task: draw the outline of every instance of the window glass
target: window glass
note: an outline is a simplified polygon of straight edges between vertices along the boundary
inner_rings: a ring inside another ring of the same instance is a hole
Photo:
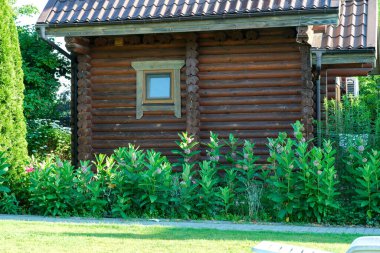
[[[171,93],[172,95],[171,88],[171,74],[169,73],[162,73],[156,74],[148,73],[150,74],[146,74],[146,99],[171,99]]]

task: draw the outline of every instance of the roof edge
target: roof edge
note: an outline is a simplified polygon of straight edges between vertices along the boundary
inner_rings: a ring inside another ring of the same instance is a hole
[[[35,27],[45,27],[47,36],[57,37],[64,36],[110,36],[140,34],[165,33],[184,32],[216,31],[221,30],[248,29],[262,28],[289,27],[331,24],[337,24],[339,15],[339,8],[328,9],[330,10],[306,11],[282,12],[287,14],[269,13],[272,15],[262,15],[246,14],[238,16],[236,14],[232,15],[217,16],[207,17],[203,16],[187,18],[183,17],[169,20],[140,20],[126,22],[122,21],[110,23],[66,24],[68,25],[56,24],[45,24],[37,23]]]

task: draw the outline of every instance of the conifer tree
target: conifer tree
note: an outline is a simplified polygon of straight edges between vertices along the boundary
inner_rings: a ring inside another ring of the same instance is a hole
[[[18,173],[27,159],[27,143],[25,138],[26,134],[26,130],[25,119],[23,113],[23,96],[24,87],[23,80],[22,63],[17,30],[14,19],[13,13],[8,0],[0,0],[0,88],[0,148],[7,150],[8,161],[11,165],[11,177]]]

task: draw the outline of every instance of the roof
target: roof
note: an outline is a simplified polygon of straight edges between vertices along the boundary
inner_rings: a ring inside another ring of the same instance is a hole
[[[377,0],[346,0],[341,3],[339,23],[338,25],[328,25],[325,30],[325,33],[323,34],[321,48],[330,49],[362,49],[373,44],[371,41],[367,41],[368,35],[372,33],[376,34],[377,31],[374,26],[369,25],[369,21],[376,23],[376,17],[372,15],[369,18],[369,1],[374,2]],[[376,14],[376,11],[372,13]]]
[[[163,21],[171,19],[185,18],[192,19],[190,18],[232,17],[242,15],[277,15],[281,13],[295,13],[315,11],[319,11],[324,12],[338,8],[338,0],[49,0],[46,6],[38,19],[37,24],[73,25],[78,24],[123,22],[150,21],[158,20]]]

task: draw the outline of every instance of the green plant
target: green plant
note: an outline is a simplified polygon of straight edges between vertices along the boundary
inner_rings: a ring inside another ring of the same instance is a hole
[[[366,215],[368,220],[373,219],[376,215],[380,215],[380,156],[380,152],[374,150],[368,155],[368,159],[363,157],[364,162],[361,166],[357,168],[357,172],[354,176],[356,185],[355,190],[356,194],[354,198],[356,203],[360,209],[365,208],[366,210]]]
[[[1,118],[0,123],[0,143],[7,149],[8,159],[8,163],[11,165],[9,171],[10,185],[15,185],[17,180],[22,172],[24,163],[28,160],[27,151],[27,144],[25,139],[26,133],[26,129],[25,120],[23,112],[23,94],[24,88],[23,79],[22,64],[18,38],[12,10],[7,0],[0,0],[0,15],[1,19],[0,28],[0,111]]]
[[[295,164],[295,155],[293,147],[294,147],[295,141],[287,136],[285,132],[279,134],[277,139],[268,139],[269,143],[269,148],[270,156],[267,161],[270,162],[269,168],[272,174],[268,180],[270,193],[268,194],[268,198],[273,202],[273,206],[277,213],[278,219],[289,221],[294,211],[299,208],[299,193],[296,189],[296,176],[293,172]]]
[[[145,153],[134,146],[130,144],[127,148],[120,148],[114,151],[114,155],[118,168],[111,181],[112,185],[114,186],[112,190],[112,212],[114,216],[119,216],[126,218],[128,213],[138,213],[142,205],[141,193],[138,187],[141,178],[141,174],[145,167]]]
[[[14,193],[10,193],[11,189],[7,186],[8,182],[7,173],[10,165],[7,162],[7,160],[5,156],[5,152],[0,150],[0,213],[15,214],[17,213],[19,208],[18,206],[18,202]]]
[[[324,141],[322,148],[311,146],[310,141],[306,141],[303,136],[303,125],[298,121],[292,125],[294,132],[294,139],[288,137],[286,133],[280,133],[278,139],[269,139],[270,156],[268,160],[271,164],[269,166],[272,171],[268,181],[270,192],[268,196],[270,200],[274,205],[277,211],[277,215],[279,219],[288,221],[292,219],[305,221],[314,220],[320,222],[327,217],[329,213],[338,208],[338,203],[335,197],[338,195],[335,164],[335,152],[330,141]]]
[[[172,213],[184,218],[189,219],[192,214],[196,212],[195,206],[196,202],[196,191],[198,186],[195,180],[195,171],[193,171],[193,166],[189,164],[184,164],[182,168],[182,173],[178,176],[174,176],[171,194],[171,200],[173,209],[174,209]]]
[[[224,215],[227,216],[228,214],[228,212],[231,206],[233,206],[233,200],[235,196],[235,195],[228,186],[224,187],[219,187],[219,192],[216,192],[215,196],[219,198],[218,201],[219,206],[221,206],[224,212]]]
[[[168,209],[170,198],[170,189],[172,181],[171,176],[172,165],[168,162],[166,157],[161,155],[161,153],[152,150],[148,150],[146,154],[145,169],[141,173],[140,181],[138,185],[139,189],[142,193],[140,206],[143,210],[147,211],[149,215],[165,214]]]
[[[233,165],[235,165],[237,161],[238,158],[237,155],[239,144],[239,139],[237,138],[231,133],[229,136],[228,140],[225,140],[224,142],[225,144],[229,149],[226,155],[225,155],[227,162],[228,162]]]
[[[210,141],[204,145],[208,146],[206,151],[208,159],[210,160],[213,167],[217,167],[221,158],[222,158],[221,150],[224,145],[223,145],[219,139],[218,134],[211,132],[210,133]]]
[[[29,154],[34,156],[39,159],[43,159],[47,155],[57,156],[63,160],[70,160],[71,156],[71,133],[69,128],[61,126],[58,121],[47,120],[41,119],[31,120],[27,122],[27,128],[28,130],[27,134],[28,148]]]
[[[213,161],[204,161],[199,164],[200,168],[199,173],[200,178],[198,179],[199,189],[198,191],[196,205],[198,209],[199,214],[202,214],[207,217],[213,217],[216,212],[216,205],[218,201],[216,194],[217,185],[219,181],[216,175],[216,171],[213,165]]]
[[[29,191],[30,195],[29,201],[31,210],[39,214],[57,216],[64,216],[69,215],[75,212],[76,204],[76,192],[74,188],[74,176],[75,178],[74,167],[69,162],[49,157],[43,162],[32,166],[26,169],[29,175],[30,183]]]
[[[262,167],[258,163],[259,157],[254,154],[254,150],[255,144],[245,139],[243,148],[241,152],[238,152],[238,158],[236,168],[238,185],[236,191],[237,191],[237,195],[243,198],[238,199],[239,203],[247,204],[248,210],[248,214],[250,218],[258,218],[258,213],[261,206],[262,191],[264,183],[263,181],[267,176],[267,172],[262,170]]]
[[[177,135],[180,137],[181,141],[176,141],[176,143],[180,149],[181,150],[172,150],[172,153],[180,156],[179,162],[173,165],[176,166],[181,166],[185,164],[187,164],[194,165],[196,161],[196,157],[200,152],[200,151],[196,149],[199,144],[198,142],[194,140],[194,136],[188,134],[188,133],[184,132],[180,134]]]

